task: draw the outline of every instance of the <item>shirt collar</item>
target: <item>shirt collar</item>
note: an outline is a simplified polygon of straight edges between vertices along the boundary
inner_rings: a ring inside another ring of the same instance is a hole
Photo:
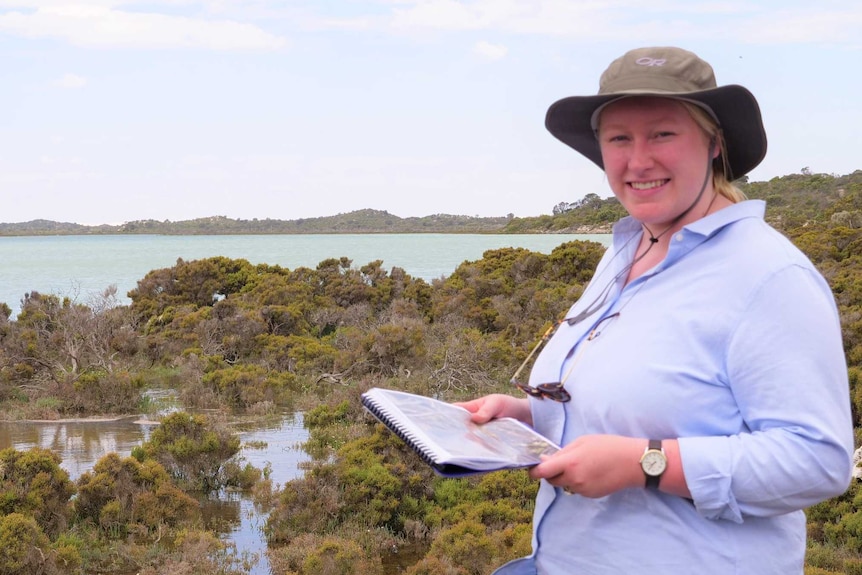
[[[667,268],[727,226],[744,219],[753,218],[763,219],[765,212],[765,202],[761,200],[748,200],[736,203],[691,223],[674,233],[665,259],[642,277],[646,278]],[[631,241],[642,233],[643,229],[640,222],[628,216],[615,223],[613,230],[613,246],[616,253],[621,251],[626,255],[616,264],[619,268],[634,258],[638,245],[638,241]]]
[[[685,226],[682,231],[696,234],[704,237],[708,237],[727,225],[746,218],[756,218],[763,219],[765,212],[765,202],[761,200],[748,200],[736,203],[707,216],[699,219]],[[633,234],[642,232],[641,223],[630,216],[627,216],[618,221],[613,227],[614,243],[627,241]]]

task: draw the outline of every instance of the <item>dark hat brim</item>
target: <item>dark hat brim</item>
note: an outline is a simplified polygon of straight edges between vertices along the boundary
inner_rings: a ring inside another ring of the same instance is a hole
[[[546,128],[558,139],[582,154],[604,170],[599,143],[590,124],[593,112],[601,106],[618,99],[626,97],[646,96],[688,100],[701,103],[710,108],[719,120],[727,151],[728,179],[733,180],[740,178],[760,164],[766,154],[767,140],[758,103],[751,92],[739,85],[727,85],[711,89],[685,93],[675,92],[671,93],[656,91],[619,92],[589,96],[576,96],[564,98],[551,105],[547,112],[545,122]]]

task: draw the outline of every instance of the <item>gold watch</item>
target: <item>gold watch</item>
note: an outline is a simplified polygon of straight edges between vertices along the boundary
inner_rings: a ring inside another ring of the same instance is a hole
[[[645,487],[650,488],[657,489],[662,475],[665,471],[667,467],[667,458],[663,449],[661,440],[650,439],[648,444],[640,460],[640,463],[645,476]]]

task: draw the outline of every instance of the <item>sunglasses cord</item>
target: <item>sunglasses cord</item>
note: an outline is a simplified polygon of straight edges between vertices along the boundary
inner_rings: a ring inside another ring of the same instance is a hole
[[[698,195],[689,207],[680,214],[669,224],[667,228],[656,236],[645,223],[641,224],[649,234],[649,243],[644,251],[640,254],[635,256],[632,261],[613,277],[592,302],[582,312],[571,318],[565,318],[566,323],[573,325],[583,320],[598,311],[604,304],[611,289],[623,275],[627,275],[636,264],[643,259],[655,244],[699,203],[708,185],[712,171],[712,158],[716,145],[716,139],[714,135],[710,141],[706,173]],[[612,258],[604,269],[608,269],[613,260],[624,251],[624,249],[635,236],[631,237]],[[596,278],[594,277],[587,286],[586,291]]]

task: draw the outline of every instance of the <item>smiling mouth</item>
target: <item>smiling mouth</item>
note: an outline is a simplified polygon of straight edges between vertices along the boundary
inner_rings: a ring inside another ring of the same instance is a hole
[[[648,190],[659,187],[669,182],[669,179],[662,179],[660,180],[656,180],[645,182],[629,182],[629,185],[633,188],[637,190]]]

